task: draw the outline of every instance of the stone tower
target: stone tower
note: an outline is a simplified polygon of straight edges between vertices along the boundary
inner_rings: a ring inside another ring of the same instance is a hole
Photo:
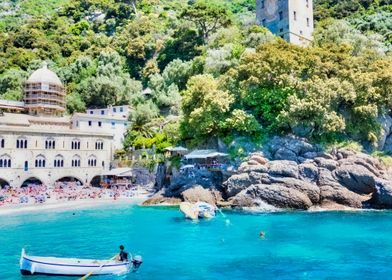
[[[294,44],[304,46],[308,45],[312,40],[312,34],[314,29],[313,10],[313,0],[256,0],[257,6],[256,12],[257,18],[257,22],[261,25],[267,28],[274,34],[281,37],[287,41]]]
[[[43,67],[33,72],[25,84],[24,91],[25,94],[24,99],[25,105],[30,115],[49,116],[61,116],[65,110],[65,90],[60,80],[56,74],[47,68],[46,62]]]

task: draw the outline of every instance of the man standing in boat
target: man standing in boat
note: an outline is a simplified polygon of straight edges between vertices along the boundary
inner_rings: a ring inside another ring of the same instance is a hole
[[[120,251],[118,255],[118,260],[124,262],[128,261],[128,253],[124,251],[124,246],[122,245],[120,245]]]

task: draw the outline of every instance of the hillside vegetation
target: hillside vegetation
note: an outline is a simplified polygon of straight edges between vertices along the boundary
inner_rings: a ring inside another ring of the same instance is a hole
[[[181,141],[191,144],[200,144],[211,138],[220,138],[228,143],[239,135],[258,142],[266,135],[292,133],[318,141],[328,142],[356,140],[376,147],[381,130],[376,118],[390,113],[392,106],[392,57],[390,52],[392,40],[392,5],[390,0],[370,1],[361,0],[351,1],[315,0],[315,12],[317,23],[313,46],[302,48],[291,45],[274,36],[255,22],[255,1],[249,0],[194,0],[60,0],[22,0],[18,1],[3,1],[0,5],[0,99],[22,100],[22,82],[46,60],[51,68],[59,74],[67,89],[67,109],[70,114],[92,107],[125,104],[132,105],[131,123],[124,146],[149,147],[155,145],[159,150]]]

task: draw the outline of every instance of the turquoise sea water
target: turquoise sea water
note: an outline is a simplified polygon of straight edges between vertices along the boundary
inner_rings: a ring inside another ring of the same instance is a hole
[[[72,277],[20,276],[18,265],[21,247],[25,246],[30,254],[76,257],[110,258],[116,253],[119,245],[124,244],[129,252],[142,254],[144,262],[139,271],[125,276],[106,276],[89,278],[98,280],[111,279],[392,279],[392,212],[328,213],[294,213],[248,214],[236,212],[225,212],[226,218],[219,216],[215,219],[196,223],[184,220],[181,213],[175,208],[144,208],[136,206],[117,205],[103,208],[57,212],[49,212],[0,216],[0,279],[77,279]],[[260,230],[266,231],[266,237],[263,241],[258,235]]]

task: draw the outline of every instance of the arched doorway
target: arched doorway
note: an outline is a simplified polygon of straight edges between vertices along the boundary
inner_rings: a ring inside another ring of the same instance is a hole
[[[101,176],[97,175],[98,176],[94,176],[90,182],[90,185],[93,187],[100,187],[101,185]]]
[[[59,184],[71,185],[78,186],[83,186],[83,181],[75,177],[71,176],[65,176],[67,177],[63,177],[55,181],[56,185]]]
[[[1,178],[0,179],[0,188],[3,188],[7,186],[10,186],[9,182]]]
[[[42,185],[44,183],[41,180],[35,177],[31,177],[27,179],[22,183],[21,187],[36,186]]]

